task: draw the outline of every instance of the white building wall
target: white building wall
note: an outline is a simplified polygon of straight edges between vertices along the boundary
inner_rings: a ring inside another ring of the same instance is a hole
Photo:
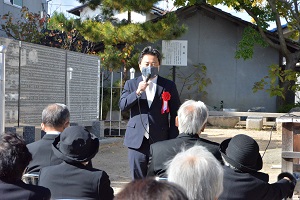
[[[205,64],[207,68],[207,74],[206,78],[210,78],[211,82],[205,89],[208,94],[205,99],[195,86],[190,90],[184,89],[180,95],[182,101],[188,98],[204,101],[208,106],[219,108],[222,100],[224,103],[224,108],[234,108],[240,111],[246,111],[253,107],[265,107],[267,112],[276,112],[276,97],[272,97],[265,91],[261,91],[253,93],[252,88],[255,83],[268,74],[268,67],[272,64],[278,64],[278,52],[270,47],[266,48],[256,47],[253,58],[249,60],[235,59],[235,53],[237,49],[238,43],[241,39],[244,27],[220,16],[203,10],[201,10],[189,15],[186,14],[179,17],[182,23],[185,23],[188,27],[188,31],[179,39],[188,41],[188,56],[187,54],[188,63],[188,67],[179,67],[187,76],[194,70],[193,65],[197,65],[201,63]],[[178,77],[176,80],[177,89],[181,90],[183,83]],[[162,73],[166,73],[170,72],[170,67],[161,66]]]

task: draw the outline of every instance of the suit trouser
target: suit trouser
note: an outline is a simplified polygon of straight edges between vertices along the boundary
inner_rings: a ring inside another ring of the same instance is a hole
[[[140,179],[146,177],[147,173],[148,165],[149,158],[150,148],[149,140],[144,137],[141,147],[138,149],[128,148],[128,158],[129,162],[130,172],[132,179]]]

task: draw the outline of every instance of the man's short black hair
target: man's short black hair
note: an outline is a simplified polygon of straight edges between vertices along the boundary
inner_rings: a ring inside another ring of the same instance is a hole
[[[16,133],[6,132],[8,133],[0,134],[1,137],[0,142],[0,179],[6,181],[13,181],[21,179],[24,170],[32,159],[32,155],[29,151],[24,140],[21,136]]]
[[[155,49],[150,46],[146,46],[148,47],[145,47],[142,51],[139,56],[139,59],[138,64],[141,64],[142,58],[143,60],[144,55],[152,55],[157,57],[159,62],[159,66],[160,65],[162,57],[161,56],[160,52],[156,49]]]

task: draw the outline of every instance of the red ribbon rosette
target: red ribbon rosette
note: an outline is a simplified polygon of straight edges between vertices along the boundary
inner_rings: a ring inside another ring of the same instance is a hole
[[[165,92],[165,90],[162,94],[162,100],[163,98],[162,105],[161,114],[168,113],[169,113],[169,108],[168,103],[169,99],[170,101],[171,95],[169,92]]]

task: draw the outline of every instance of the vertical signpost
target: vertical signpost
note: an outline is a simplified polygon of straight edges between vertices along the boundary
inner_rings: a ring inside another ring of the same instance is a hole
[[[70,94],[70,82],[72,78],[73,68],[69,67],[67,69],[67,106],[69,110],[71,110],[70,99],[71,99]]]
[[[175,83],[176,71],[176,66],[187,66],[187,50],[188,44],[187,40],[162,40],[162,52],[163,54],[162,65],[173,66],[173,80]]]
[[[1,45],[0,48],[0,94],[1,92],[0,97],[0,134],[3,134],[5,129],[5,59],[6,47],[3,45]]]

